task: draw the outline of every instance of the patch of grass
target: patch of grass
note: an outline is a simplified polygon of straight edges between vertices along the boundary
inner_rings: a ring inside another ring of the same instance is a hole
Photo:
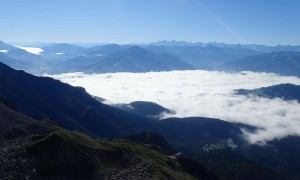
[[[182,171],[174,164],[178,164],[177,159],[171,159],[158,151],[150,149],[145,146],[137,144],[127,140],[109,139],[93,139],[88,136],[78,132],[74,132],[63,129],[60,129],[47,135],[38,135],[30,137],[34,141],[32,144],[27,150],[35,157],[37,170],[42,176],[49,177],[55,177],[74,178],[89,179],[96,176],[104,177],[117,169],[124,169],[129,168],[128,162],[134,161],[134,163],[147,162],[154,165],[155,169],[149,171],[153,173],[152,176],[158,179],[192,179],[192,177]]]

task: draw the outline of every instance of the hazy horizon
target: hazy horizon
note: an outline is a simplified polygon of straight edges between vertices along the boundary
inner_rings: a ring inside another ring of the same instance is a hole
[[[23,47],[41,44],[50,44],[48,45],[55,44],[70,44],[80,46],[88,46],[92,47],[94,45],[108,45],[112,44],[125,45],[150,45],[154,43],[163,42],[183,42],[193,44],[201,43],[207,45],[215,43],[218,44],[238,45],[258,45],[274,47],[279,46],[300,46],[300,42],[299,44],[290,45],[292,44],[276,44],[270,45],[266,44],[254,43],[231,43],[215,41],[210,41],[206,42],[200,41],[195,41],[177,40],[157,40],[159,41],[139,42],[126,43],[114,42],[96,42],[98,41],[93,42],[85,41],[79,42],[73,41],[75,42],[69,41],[71,42],[63,42],[65,41],[58,42],[52,41],[54,42],[48,41],[28,41],[20,42],[22,41],[4,42],[15,46],[25,46]]]

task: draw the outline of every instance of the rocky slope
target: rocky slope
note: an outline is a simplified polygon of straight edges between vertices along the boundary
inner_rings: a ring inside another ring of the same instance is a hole
[[[86,135],[78,132],[63,129],[54,124],[49,121],[36,121],[18,112],[7,105],[7,101],[1,98],[0,103],[0,125],[1,129],[0,140],[0,179],[196,179],[200,178],[209,179],[217,179],[213,174],[194,174],[198,177],[191,176],[188,172],[189,168],[174,156],[169,156],[164,154],[160,151],[149,149],[147,146],[139,145],[127,140],[105,139],[93,139]],[[207,172],[203,166],[198,165],[199,171]]]

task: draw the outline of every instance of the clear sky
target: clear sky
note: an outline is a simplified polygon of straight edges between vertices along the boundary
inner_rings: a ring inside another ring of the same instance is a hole
[[[104,42],[125,43],[150,42],[162,40],[184,40],[189,41],[238,43],[247,44],[251,43],[272,45],[283,44],[297,45],[300,44],[300,0],[1,0],[0,5],[0,40],[8,42],[29,42],[33,41],[56,42]]]

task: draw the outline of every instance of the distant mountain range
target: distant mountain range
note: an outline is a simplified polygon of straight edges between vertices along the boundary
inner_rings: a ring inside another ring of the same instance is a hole
[[[105,55],[103,54],[96,54],[96,56],[86,57],[88,56],[81,56],[64,62],[56,65],[54,69],[56,73],[60,71],[60,72],[76,72],[97,73],[120,72],[142,72],[159,71],[182,70],[192,70],[196,68],[186,63],[171,55],[167,54],[156,54],[152,52],[137,46],[134,46],[117,52]]]
[[[300,52],[300,45],[290,46],[292,45],[282,45],[272,46],[256,44],[231,44],[220,42],[210,42],[206,43],[200,42],[178,41],[172,40],[174,41],[161,41],[150,43],[150,45],[159,46],[179,47],[196,46],[204,47],[209,46],[214,46],[220,48],[242,49],[247,49],[260,52],[264,52],[281,51],[291,51]]]
[[[247,57],[232,61],[223,64],[217,68],[223,70],[236,71],[246,71],[267,72],[276,73],[281,75],[285,75],[300,76],[300,52],[280,51],[278,52],[274,52],[261,54]]]
[[[205,46],[147,46],[147,50],[148,49],[154,52],[166,52],[173,55],[186,62],[194,66],[199,69],[205,69],[210,70],[214,68],[216,66],[225,62],[243,57],[246,57],[252,55],[258,54],[261,53],[250,49],[237,48],[225,47],[219,47],[212,45],[207,45]]]
[[[6,64],[11,67],[17,69],[27,69],[29,65],[30,67],[31,65],[23,61],[18,60],[13,58],[6,55],[6,53],[0,53],[0,60],[1,62]]]
[[[18,48],[14,46],[12,46],[1,41],[0,42],[0,53],[4,53],[8,56],[22,61],[29,61],[33,62],[35,60],[40,60],[41,58],[40,56],[30,53],[22,49]]]
[[[53,63],[59,62],[73,58],[78,56],[85,55],[86,51],[86,49],[82,47],[77,46],[65,43],[60,43],[62,44],[56,44],[48,46],[43,47],[43,51],[44,50],[40,55],[49,61],[53,61]]]
[[[41,56],[34,54],[28,52],[24,50],[7,44],[1,41],[0,42],[0,62],[4,63],[15,69],[24,70],[33,73],[40,73],[44,68],[44,64],[43,59]]]
[[[286,100],[297,100],[300,104],[300,85],[288,84],[280,84],[278,85],[277,85],[251,90],[240,89],[236,90],[236,93],[242,95],[254,95],[267,98],[280,98]]]
[[[42,48],[43,51],[39,54],[33,54],[19,48],[0,42],[0,54],[5,55],[0,57],[0,61],[7,64],[16,69],[21,69],[34,74],[39,74],[48,73],[52,74],[57,73],[63,73],[79,71],[90,73],[125,72],[140,72],[161,71],[202,69],[209,70],[241,71],[244,70],[264,72],[271,72],[283,75],[288,75],[299,76],[299,61],[300,46],[270,46],[250,44],[250,45],[215,43],[206,43],[178,41],[161,41],[156,43],[133,45],[122,45],[114,44],[100,45],[93,47],[82,47],[70,44],[63,43],[59,44],[44,44]],[[18,64],[15,60],[22,62]]]

